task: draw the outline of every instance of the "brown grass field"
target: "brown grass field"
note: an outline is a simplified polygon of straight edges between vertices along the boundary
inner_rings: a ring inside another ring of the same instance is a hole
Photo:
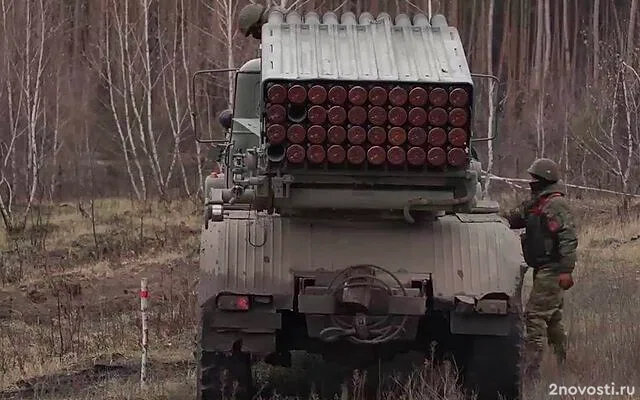
[[[141,206],[129,200],[107,199],[93,203],[39,206],[31,219],[31,229],[19,237],[1,236],[2,256],[0,260],[0,399],[193,399],[195,384],[194,346],[198,247],[201,212],[199,205],[183,201],[175,201],[169,204],[151,203]],[[526,399],[569,398],[608,398],[604,396],[549,396],[550,384],[594,386],[614,383],[616,387],[636,385],[635,396],[608,396],[614,398],[640,398],[640,239],[640,219],[637,209],[620,216],[617,199],[589,196],[588,200],[572,200],[579,220],[580,236],[579,260],[574,277],[576,284],[567,294],[566,321],[570,344],[568,366],[560,372],[550,356],[545,362],[543,381],[537,385],[526,387]],[[328,398],[316,393],[331,385],[332,370],[323,375],[313,358],[296,356],[293,373],[286,370],[258,368],[259,380],[271,382],[281,392],[302,392],[301,398]],[[434,371],[428,365],[415,368],[408,380],[391,381],[386,399],[458,399],[459,395],[453,383],[452,372]],[[139,286],[141,277],[149,278],[150,300],[150,384],[146,392],[139,390],[140,339]],[[505,204],[513,204],[513,199],[505,199]]]

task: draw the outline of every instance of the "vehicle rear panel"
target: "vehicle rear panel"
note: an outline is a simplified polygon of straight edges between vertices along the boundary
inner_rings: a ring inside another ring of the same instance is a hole
[[[292,295],[294,291],[294,277],[308,272],[337,271],[356,264],[372,264],[380,266],[404,278],[421,279],[431,273],[435,297],[448,297],[459,294],[476,295],[499,291],[512,296],[520,283],[522,258],[519,239],[497,215],[447,215],[434,222],[411,225],[401,221],[316,220],[263,215],[256,218],[254,212],[232,210],[223,222],[212,223],[203,235],[201,252],[202,262],[200,297],[201,303],[221,291],[234,291],[247,293]]]

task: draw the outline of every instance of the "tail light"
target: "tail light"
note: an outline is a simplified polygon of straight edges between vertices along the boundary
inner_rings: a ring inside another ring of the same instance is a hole
[[[358,84],[321,82],[305,83],[295,82],[273,82],[268,84],[263,95],[265,99],[265,137],[269,144],[280,147],[279,160],[287,160],[285,165],[296,165],[300,167],[331,164],[335,167],[342,165],[360,166],[365,165],[422,170],[422,168],[463,167],[468,163],[469,128],[471,116],[472,88],[457,84],[426,84],[398,83],[394,85],[375,83],[362,83]]]
[[[216,302],[217,308],[226,311],[246,311],[250,309],[251,305],[249,296],[243,295],[226,294],[222,294],[217,297]]]

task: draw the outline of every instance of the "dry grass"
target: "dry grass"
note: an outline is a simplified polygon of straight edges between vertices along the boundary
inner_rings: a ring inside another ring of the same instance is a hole
[[[0,398],[21,386],[30,388],[33,398],[70,399],[193,399],[195,379],[193,357],[194,319],[200,209],[192,204],[180,203],[139,205],[126,200],[109,199],[96,201],[92,220],[89,205],[85,204],[81,213],[75,205],[41,207],[36,225],[20,238],[0,237],[3,251],[0,270]],[[640,217],[631,213],[620,216],[613,199],[599,198],[574,202],[580,229],[580,255],[575,274],[576,285],[567,295],[566,323],[570,342],[569,359],[565,370],[559,372],[552,358],[546,359],[542,383],[526,389],[528,399],[548,399],[550,384],[590,386],[614,383],[618,386],[640,384],[640,296]],[[459,394],[455,386],[454,371],[444,372],[417,365],[409,379],[390,380],[386,399],[458,399]],[[258,370],[261,382],[271,381],[281,392],[298,391],[302,377],[304,392],[325,393],[331,385],[320,381],[335,379],[335,369],[325,368],[321,374],[318,364],[303,356],[292,371],[275,368]],[[139,325],[137,289],[142,276],[149,278],[151,291],[151,381],[147,393],[138,388]],[[514,204],[514,196],[505,196],[504,204]],[[359,378],[350,387],[357,389],[363,380]],[[104,380],[107,373],[115,375]]]

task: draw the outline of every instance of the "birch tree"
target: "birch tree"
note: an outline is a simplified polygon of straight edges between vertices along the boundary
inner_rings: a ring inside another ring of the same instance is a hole
[[[0,213],[7,231],[16,231],[24,228],[29,214],[36,197],[41,178],[41,170],[46,158],[50,153],[49,133],[46,128],[46,117],[44,113],[46,84],[51,73],[50,56],[47,48],[55,41],[57,32],[48,3],[43,0],[23,2],[4,0],[0,0],[2,18],[4,82],[0,96],[8,118],[8,134],[2,135],[0,151]],[[19,202],[20,210],[15,209]]]

